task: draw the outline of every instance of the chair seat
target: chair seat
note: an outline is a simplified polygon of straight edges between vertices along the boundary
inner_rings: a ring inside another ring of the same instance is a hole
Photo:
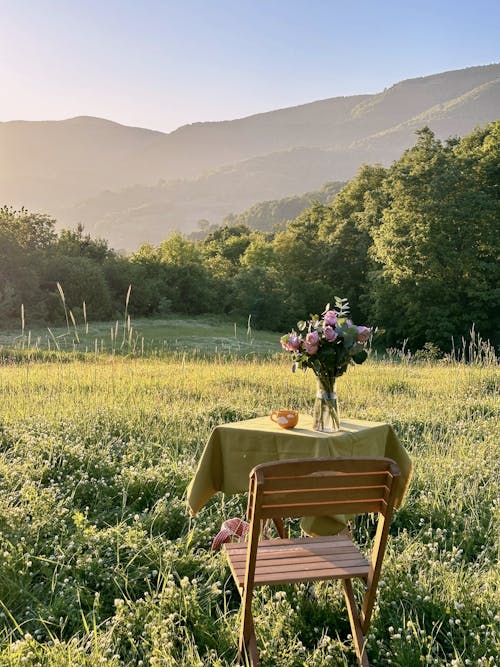
[[[264,540],[258,543],[254,585],[267,585],[329,579],[345,579],[355,577],[367,578],[370,566],[366,559],[347,534],[328,536],[329,537]],[[229,543],[224,545],[232,572],[239,589],[243,590],[246,569],[247,543]]]

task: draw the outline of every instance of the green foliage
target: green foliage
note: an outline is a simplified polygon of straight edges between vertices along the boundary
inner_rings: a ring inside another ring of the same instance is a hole
[[[333,201],[331,214],[322,231],[322,239],[326,247],[321,259],[329,283],[336,287],[337,292],[344,294],[349,301],[353,318],[357,320],[366,318],[367,308],[368,279],[373,263],[368,252],[373,243],[372,234],[380,223],[381,214],[388,200],[383,185],[387,172],[382,166],[365,166],[361,167],[356,177],[344,187]]]
[[[452,336],[464,336],[474,322],[484,336],[498,338],[499,313],[498,221],[500,217],[500,198],[488,179],[496,174],[492,168],[500,159],[499,122],[486,130],[479,130],[463,142],[449,142],[443,145],[427,128],[421,131],[416,145],[389,169],[385,185],[390,203],[383,211],[380,225],[372,230],[374,241],[373,254],[379,268],[373,275],[373,314],[390,332],[389,339],[393,341],[407,337],[417,346],[429,341],[448,348]]]
[[[90,258],[83,256],[67,257],[69,256],[50,253],[46,257],[40,272],[41,281],[47,290],[46,302],[47,312],[51,322],[57,322],[64,318],[64,312],[57,283],[62,285],[67,306],[71,310],[82,309],[85,301],[88,318],[98,320],[109,319],[112,314],[112,306],[111,297],[102,267]]]
[[[45,311],[40,302],[41,293],[39,287],[39,275],[31,259],[31,254],[23,250],[16,241],[6,234],[5,230],[0,228],[0,322],[6,322],[13,319],[19,319],[21,304],[23,304],[31,319],[44,316]]]
[[[0,210],[0,229],[4,235],[10,238],[22,248],[29,251],[42,249],[46,249],[54,243],[56,239],[56,234],[54,230],[55,224],[55,220],[47,215],[30,213],[24,208],[18,211],[8,206],[3,206]]]
[[[60,233],[56,245],[56,249],[58,253],[68,256],[81,257],[86,257],[95,261],[101,265],[108,258],[114,254],[109,248],[107,241],[103,239],[92,239],[90,234],[84,234],[84,226],[79,224],[75,230],[63,229]]]
[[[225,271],[220,274],[224,277],[226,275],[230,277],[235,274],[241,258],[249,246],[251,231],[249,227],[245,225],[222,226],[209,234],[203,242],[202,249],[202,254],[208,261],[209,266],[216,267],[217,274],[217,267],[226,267]]]
[[[296,321],[306,312],[320,312],[324,305],[330,300],[334,287],[328,279],[321,260],[324,255],[325,245],[321,239],[321,231],[331,215],[331,208],[319,204],[315,204],[287,226],[286,230],[277,234],[273,242],[273,248],[276,260],[280,270],[284,294],[284,303],[289,314],[288,319],[282,326],[289,326],[291,322]]]

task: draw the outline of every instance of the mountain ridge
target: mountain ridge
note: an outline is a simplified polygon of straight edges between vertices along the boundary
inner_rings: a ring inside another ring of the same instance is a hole
[[[465,133],[500,116],[500,63],[433,74],[399,82],[379,93],[350,96],[340,96],[256,114],[237,119],[195,123],[181,126],[170,133],[123,125],[112,120],[81,116],[61,121],[8,121],[0,124],[0,203],[50,212],[65,226],[83,222],[89,231],[108,237],[113,245],[130,249],[144,241],[158,242],[174,228],[192,232],[201,217],[217,223],[231,213],[239,213],[258,201],[279,199],[318,188],[327,181],[343,181],[353,176],[363,162],[389,163],[415,140],[414,131],[427,124],[442,139],[457,133]]]

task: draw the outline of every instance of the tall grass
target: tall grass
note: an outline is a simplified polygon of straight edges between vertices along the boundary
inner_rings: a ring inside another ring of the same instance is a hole
[[[52,362],[9,363],[0,367],[0,625],[0,665],[169,665],[224,667],[235,663],[239,599],[222,556],[209,551],[211,540],[225,518],[244,515],[245,497],[215,498],[192,520],[185,509],[185,490],[209,433],[216,424],[262,415],[282,405],[308,412],[314,395],[314,376],[291,373],[285,358],[228,358],[217,352],[208,360],[181,350],[154,357],[84,354],[80,360],[53,350]],[[454,363],[368,362],[344,375],[338,383],[342,415],[392,423],[415,463],[415,474],[405,507],[396,512],[377,607],[367,648],[373,665],[495,665],[498,653],[498,522],[500,511],[498,437],[498,371],[496,365],[466,364],[456,358]],[[259,590],[254,607],[263,666],[300,666],[355,665],[341,591],[326,584],[277,590],[265,587]],[[374,525],[368,520],[358,522],[357,533],[361,543],[371,540]]]

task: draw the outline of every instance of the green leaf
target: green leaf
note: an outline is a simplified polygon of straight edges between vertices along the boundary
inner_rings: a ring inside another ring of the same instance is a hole
[[[352,356],[352,358],[356,364],[361,364],[367,359],[368,355],[367,351],[366,350],[362,350]]]

